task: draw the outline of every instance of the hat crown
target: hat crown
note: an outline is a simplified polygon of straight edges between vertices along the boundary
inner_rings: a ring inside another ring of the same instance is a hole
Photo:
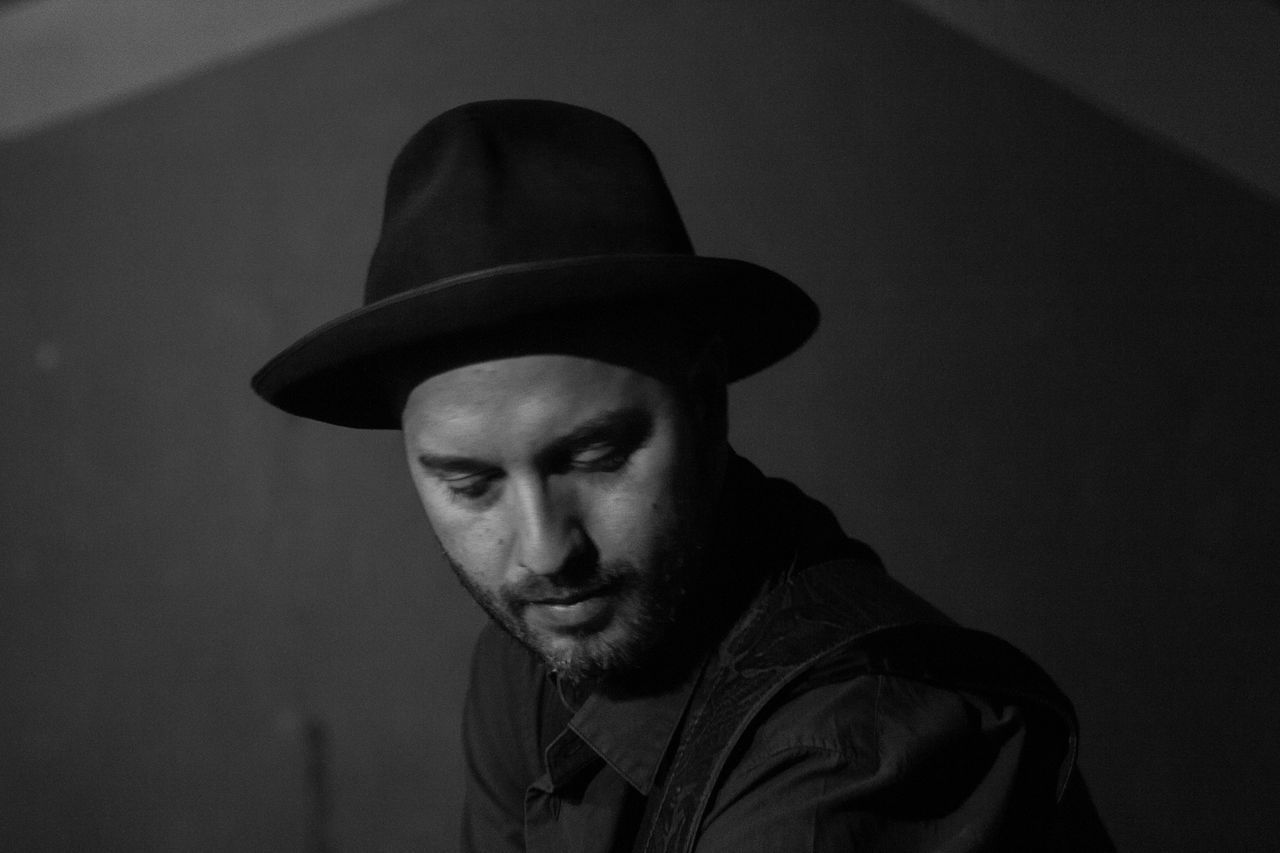
[[[547,101],[504,100],[470,103],[441,114],[416,133],[395,160],[388,179],[381,237],[371,260],[365,291],[365,305],[451,277],[514,264],[611,255],[692,254],[691,243],[652,152],[634,132],[618,121],[585,108]]]

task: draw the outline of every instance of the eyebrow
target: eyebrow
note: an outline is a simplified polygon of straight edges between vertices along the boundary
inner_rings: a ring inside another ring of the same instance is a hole
[[[417,458],[420,465],[429,472],[437,476],[477,474],[490,469],[494,467],[471,457],[425,453],[420,453]]]
[[[640,407],[626,407],[601,413],[575,427],[568,433],[551,441],[548,445],[537,452],[535,458],[539,465],[553,464],[581,449],[603,441],[612,441],[622,446],[639,447],[652,433],[653,423],[651,415]],[[423,468],[436,475],[470,475],[492,470],[497,466],[469,456],[422,452],[416,457]]]

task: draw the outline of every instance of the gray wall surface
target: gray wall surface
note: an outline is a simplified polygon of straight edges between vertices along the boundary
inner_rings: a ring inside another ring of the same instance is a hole
[[[461,795],[457,727],[470,644],[482,619],[436,554],[403,470],[396,434],[355,432],[289,419],[252,397],[247,378],[266,358],[310,328],[357,305],[390,158],[421,121],[463,100],[545,96],[595,107],[631,123],[654,147],[700,252],[762,262],[805,286],[824,310],[823,327],[806,350],[733,391],[734,442],[745,455],[831,504],[850,533],[875,545],[897,577],[970,625],[1002,634],[1038,659],[1078,704],[1083,770],[1122,850],[1262,849],[1280,830],[1270,797],[1276,759],[1278,483],[1280,209],[1276,203],[1153,141],[922,16],[887,0],[856,3],[531,4],[488,1],[400,5],[111,110],[0,147],[0,519],[0,846],[17,850],[452,850]]]

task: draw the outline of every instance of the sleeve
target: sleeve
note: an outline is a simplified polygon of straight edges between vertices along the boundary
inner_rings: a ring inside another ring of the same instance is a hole
[[[490,622],[481,632],[473,654],[470,680],[463,711],[462,738],[466,776],[463,806],[461,848],[465,853],[500,853],[524,850],[524,793],[541,771],[538,728],[543,679],[536,661],[521,647]]]
[[[768,717],[744,746],[708,808],[695,850],[699,853],[833,853],[837,851],[990,851],[1047,849],[1035,835],[1047,826],[1048,812],[1038,814],[1032,802],[1053,804],[1052,780],[1028,753],[1028,719],[1020,708],[904,679],[867,675],[844,683],[824,686],[791,698]]]

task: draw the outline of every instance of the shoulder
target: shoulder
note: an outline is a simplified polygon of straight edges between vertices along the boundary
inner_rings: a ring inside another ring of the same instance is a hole
[[[815,684],[806,679],[776,698],[761,714],[742,740],[725,778],[725,788],[750,783],[751,778],[776,773],[782,767],[806,763],[814,767],[820,765],[850,782],[858,781],[870,789],[899,782],[940,760],[954,766],[968,761],[982,765],[1025,725],[1022,708],[983,694],[867,670],[846,678]]]
[[[835,850],[894,839],[905,849],[925,849],[925,840],[954,839],[960,849],[987,849],[981,845],[1010,832],[1011,803],[1032,807],[1022,819],[1039,821],[1052,800],[1051,782],[1028,757],[1029,718],[1024,707],[985,694],[880,672],[866,672],[823,683],[801,683],[777,697],[762,713],[733,754],[704,814],[699,850]],[[1029,784],[1045,792],[1033,805],[1023,789]],[[973,848],[959,843],[972,834]]]
[[[1008,804],[1016,798],[1029,819],[1041,820],[1074,758],[1075,722],[1070,706],[1039,668],[1013,647],[994,637],[956,626],[867,560],[840,559],[794,570],[760,602],[755,624],[743,633],[716,686],[722,695],[754,695],[763,701],[739,701],[739,725],[703,727],[736,730],[703,816],[704,838],[737,850],[796,849],[802,836],[817,849],[846,849],[893,825],[895,837],[941,837],[979,827],[988,839],[1006,831]]]
[[[991,764],[996,754],[1009,747],[1029,755],[1043,769],[1051,798],[1060,794],[1073,768],[1078,730],[1073,707],[1050,678],[1022,652],[995,636],[941,622],[914,622],[880,627],[852,635],[807,662],[794,667],[784,687],[758,709],[745,733],[741,766],[793,751],[821,752],[851,768],[865,764],[885,781],[890,775],[911,776],[914,767],[939,759],[951,763]]]

